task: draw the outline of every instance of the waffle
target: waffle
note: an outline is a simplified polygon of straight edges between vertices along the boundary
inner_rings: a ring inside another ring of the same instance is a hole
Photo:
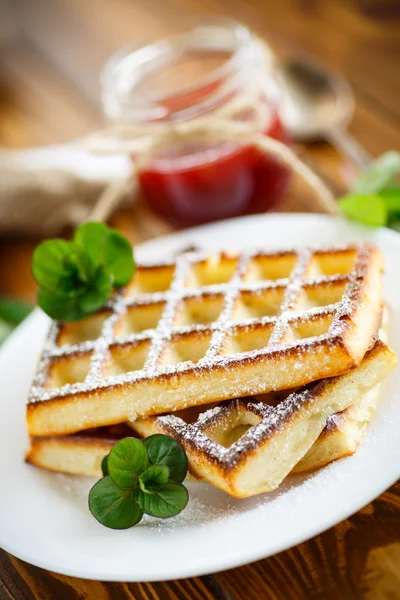
[[[149,266],[139,265],[131,283],[102,310],[87,319],[67,324],[53,324],[32,388],[27,409],[28,430],[34,436],[67,434],[90,428],[119,423],[140,417],[178,410],[190,406],[299,386],[309,382],[343,373],[360,362],[377,328],[381,301],[381,255],[376,247],[366,244],[330,249],[305,249],[266,253],[219,254],[205,257],[197,253],[183,253],[172,263]]]
[[[128,425],[121,424],[108,427],[102,427],[69,435],[62,435],[35,437],[31,438],[30,445],[25,457],[27,462],[38,467],[59,473],[67,473],[73,475],[85,475],[89,477],[101,477],[101,462],[104,457],[119,440],[125,437],[132,437],[136,435]]]
[[[376,408],[380,390],[380,386],[378,385],[342,412],[328,417],[326,426],[321,434],[307,453],[295,466],[293,470],[294,473],[300,473],[316,469],[324,466],[338,459],[351,455],[355,453],[364,435],[370,420]]]
[[[131,437],[135,435],[130,427],[124,424],[113,426],[108,426],[90,430],[80,433],[63,436],[47,436],[31,438],[29,449],[26,454],[26,461],[40,468],[63,473],[97,477],[101,477],[101,461],[109,452],[116,442],[125,437]]]
[[[333,461],[355,453],[365,433],[371,418],[376,408],[379,397],[380,389],[379,385],[362,396],[343,411],[329,417],[325,428],[319,437],[307,453],[294,468],[292,472],[299,473],[319,468]],[[388,338],[390,316],[389,309],[385,306],[383,312],[380,333],[380,339],[386,343]]]
[[[379,383],[395,365],[395,355],[383,342],[378,341],[372,350],[368,352],[359,367],[343,375],[311,384],[291,393],[263,395],[257,401],[253,398],[225,402],[201,414],[191,423],[176,415],[169,415],[137,420],[131,424],[134,431],[144,437],[156,433],[165,433],[175,438],[185,448],[193,475],[208,481],[236,497],[246,497],[275,489],[308,451],[324,429],[330,416],[342,411]]]
[[[344,375],[308,385],[294,392],[271,393],[263,396],[220,403],[212,408],[195,407],[170,415],[140,419],[130,425],[135,432],[144,437],[156,433],[164,433],[174,436],[184,448],[188,456],[190,470],[193,475],[206,480],[236,497],[244,497],[275,489],[303,456],[312,456],[311,452],[325,435],[324,427],[334,413],[344,415],[343,410],[363,397],[367,397],[374,392],[377,385],[395,365],[395,354],[380,340],[367,354],[359,366]],[[76,434],[70,436],[34,438],[27,456],[28,462],[51,470],[88,475],[99,475],[101,460],[119,438],[126,436],[126,431],[116,427],[112,435],[108,429],[101,439],[98,432],[92,435]],[[341,442],[331,432],[329,447],[332,453]],[[313,457],[318,458],[322,453],[316,452]]]

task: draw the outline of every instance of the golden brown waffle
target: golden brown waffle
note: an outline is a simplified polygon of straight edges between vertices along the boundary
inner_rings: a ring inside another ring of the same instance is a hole
[[[101,477],[101,461],[109,452],[116,442],[125,437],[131,437],[135,435],[130,427],[124,424],[120,424],[115,426],[103,427],[65,436],[47,436],[31,438],[29,449],[26,454],[26,461],[38,467],[52,471],[70,474]]]
[[[381,301],[381,254],[375,246],[364,244],[332,249],[303,249],[269,253],[219,254],[204,258],[196,252],[183,254],[170,264],[138,267],[133,281],[102,310],[88,318],[74,323],[53,325],[31,392],[27,414],[29,433],[35,435],[66,434],[93,427],[119,423],[141,416],[173,411],[190,406],[299,386],[311,381],[343,373],[360,362],[378,327]]]
[[[319,437],[304,457],[295,466],[292,472],[296,473],[300,473],[322,467],[338,459],[351,455],[355,453],[365,433],[376,407],[380,391],[380,386],[378,385],[343,411],[328,418],[326,426]]]
[[[108,426],[65,436],[54,436],[32,437],[29,450],[26,455],[26,461],[40,468],[63,473],[87,476],[101,477],[101,462],[118,440],[135,434],[131,427],[124,424],[108,427]],[[292,473],[301,473],[319,468],[339,459],[355,453],[364,435],[372,415],[375,411],[380,389],[378,385],[343,411],[328,417],[327,423],[323,431],[305,455],[292,469]],[[194,413],[197,409],[186,409],[187,414]],[[208,408],[203,406],[204,412]]]
[[[353,442],[351,422],[346,429],[346,410],[332,417],[332,413],[341,411],[350,405],[348,416],[354,418],[356,412],[353,407],[359,404],[370,404],[378,384],[396,364],[395,354],[381,342],[377,342],[358,367],[344,375],[308,385],[294,393],[283,392],[252,398],[221,403],[212,408],[194,407],[168,416],[150,417],[136,421],[130,425],[139,435],[147,436],[157,432],[174,436],[184,448],[188,456],[191,473],[210,482],[234,496],[244,497],[275,489],[302,458],[307,457],[307,469],[323,465],[320,458],[330,452],[330,461],[348,454]],[[86,433],[63,436],[32,438],[27,460],[34,465],[56,471],[86,475],[100,475],[101,459],[121,437],[128,435],[126,426],[116,426],[113,431],[108,428],[95,431],[90,436]],[[339,418],[342,426],[335,429],[334,424],[339,424]],[[323,430],[328,419],[329,426]]]
[[[319,468],[333,461],[355,453],[365,433],[371,418],[376,408],[380,393],[380,384],[362,396],[340,413],[335,414],[329,417],[325,428],[319,437],[304,457],[294,467],[293,472],[299,473]],[[390,313],[386,305],[383,311],[380,333],[380,339],[387,344],[389,331]]]
[[[246,497],[275,489],[309,450],[323,430],[330,416],[344,410],[379,383],[396,364],[396,356],[383,342],[378,341],[359,366],[343,375],[311,384],[291,393],[268,394],[255,398],[238,400],[222,403],[205,412],[201,412],[193,422],[184,421],[185,416],[173,415],[146,418],[130,423],[135,432],[144,437],[157,433],[169,434],[179,442],[187,453],[192,473],[206,480],[236,497]]]

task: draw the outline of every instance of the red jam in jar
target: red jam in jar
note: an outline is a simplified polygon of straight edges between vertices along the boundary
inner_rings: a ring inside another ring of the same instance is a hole
[[[222,114],[229,115],[228,107],[245,99],[247,109],[231,116],[232,121],[251,122],[254,112],[248,108],[249,103],[261,104],[265,118],[259,131],[284,143],[288,143],[288,136],[280,121],[278,112],[279,98],[276,81],[273,76],[272,59],[267,49],[244,27],[230,21],[216,21],[200,25],[180,35],[115,57],[107,66],[103,76],[105,109],[114,121],[146,125],[150,136],[154,125],[183,123],[199,119],[207,125],[207,118]],[[286,192],[290,176],[288,168],[272,155],[262,153],[246,142],[247,135],[243,133],[243,141],[229,141],[218,138],[201,142],[194,133],[192,138],[178,139],[154,153],[140,169],[138,175],[143,198],[154,211],[176,226],[188,226],[250,213],[261,213],[277,205]],[[225,115],[226,125],[229,134],[229,119]]]

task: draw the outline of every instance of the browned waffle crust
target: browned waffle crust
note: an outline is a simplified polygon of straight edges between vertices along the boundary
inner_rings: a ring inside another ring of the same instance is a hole
[[[333,415],[328,418],[326,426],[320,436],[302,459],[295,465],[293,472],[298,473],[315,469],[341,458],[351,455],[355,453],[365,433],[378,402],[381,386],[377,385],[367,393],[362,395],[342,412]],[[384,306],[379,336],[382,341],[387,342],[389,335],[390,313],[388,306]]]
[[[170,434],[181,444],[187,453],[192,472],[199,477],[207,480],[236,497],[244,497],[275,489],[309,450],[323,430],[329,417],[344,410],[379,383],[396,364],[396,356],[383,342],[378,341],[359,366],[343,375],[307,385],[294,392],[261,396],[258,402],[252,398],[226,402],[200,414],[194,422],[188,423],[176,415],[149,417],[131,423],[132,428],[143,437],[156,433]]]
[[[334,451],[346,453],[346,438],[335,437],[332,423],[323,431],[326,423],[333,415],[372,393],[377,385],[395,365],[395,355],[380,340],[367,354],[359,366],[344,375],[308,385],[296,392],[274,393],[256,398],[223,402],[210,409],[203,407],[191,408],[172,415],[140,419],[130,425],[136,432],[143,436],[159,433],[172,435],[184,448],[188,456],[191,472],[237,497],[249,496],[276,488],[297,463],[308,456],[306,468],[310,468],[314,458],[314,467],[321,465],[321,448],[312,454],[314,448],[321,444],[324,449],[329,451],[333,459],[339,457]],[[43,468],[87,475],[98,475],[101,460],[118,438],[126,435],[126,429],[113,437],[94,439],[81,434],[57,437],[34,438],[26,460]],[[348,446],[353,442],[348,438]]]
[[[118,440],[127,437],[132,437],[133,433],[131,428],[124,424],[99,428],[65,436],[45,436],[31,439],[30,447],[26,454],[26,461],[43,469],[71,474],[101,477],[101,462]]]
[[[106,308],[88,319],[69,324],[53,324],[32,389],[27,410],[28,429],[31,435],[66,434],[93,427],[119,423],[142,416],[162,413],[221,400],[299,386],[311,381],[344,373],[359,363],[370,344],[378,323],[381,299],[381,278],[382,262],[379,250],[372,245],[362,244],[333,249],[306,249],[234,255],[223,253],[204,258],[195,253],[179,256],[174,263],[149,267],[139,266],[132,283],[112,300]]]
[[[349,456],[355,453],[365,433],[376,407],[379,396],[380,386],[378,385],[342,412],[334,415],[328,418],[326,426],[321,434],[314,444],[307,453],[295,466],[293,470],[294,473],[300,473],[320,468],[334,461],[344,457]]]

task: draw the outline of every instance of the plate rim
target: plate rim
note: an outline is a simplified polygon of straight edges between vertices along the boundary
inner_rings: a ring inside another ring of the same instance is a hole
[[[132,577],[128,572],[115,578],[112,574],[85,569],[81,572],[76,569],[70,569],[54,565],[45,560],[38,560],[30,555],[20,551],[11,544],[0,542],[0,546],[7,552],[35,566],[69,576],[102,581],[118,581],[122,582],[135,581],[164,581],[178,578],[199,576],[238,567],[270,556],[304,542],[329,529],[358,511],[379,496],[397,481],[399,475],[395,475],[390,483],[386,482],[368,494],[364,494],[361,501],[356,498],[338,513],[336,513],[334,519],[321,528],[321,525],[308,526],[306,534],[300,532],[292,538],[289,544],[278,539],[266,552],[259,548],[254,549],[250,547],[238,553],[236,559],[231,554],[220,556],[218,561],[212,561],[218,564],[211,569],[205,566],[207,559],[203,559],[199,569],[188,561],[184,566],[178,565],[172,576],[165,573],[160,575],[160,568],[154,576],[146,574],[145,578]],[[252,215],[245,217],[235,218],[164,235],[134,246],[146,252],[146,247],[159,242],[167,244],[172,240],[200,234],[205,229],[210,230],[227,227],[232,223],[250,223],[261,218],[285,220],[296,218],[316,221],[343,221],[343,217],[334,217],[312,213],[269,213],[265,215]],[[29,316],[9,337],[0,349],[0,357],[7,353],[9,346],[15,343],[19,336],[31,322],[37,320],[41,310],[37,308]],[[400,241],[399,233],[383,228],[384,234],[397,243]],[[362,227],[362,231],[371,231],[371,228]]]

